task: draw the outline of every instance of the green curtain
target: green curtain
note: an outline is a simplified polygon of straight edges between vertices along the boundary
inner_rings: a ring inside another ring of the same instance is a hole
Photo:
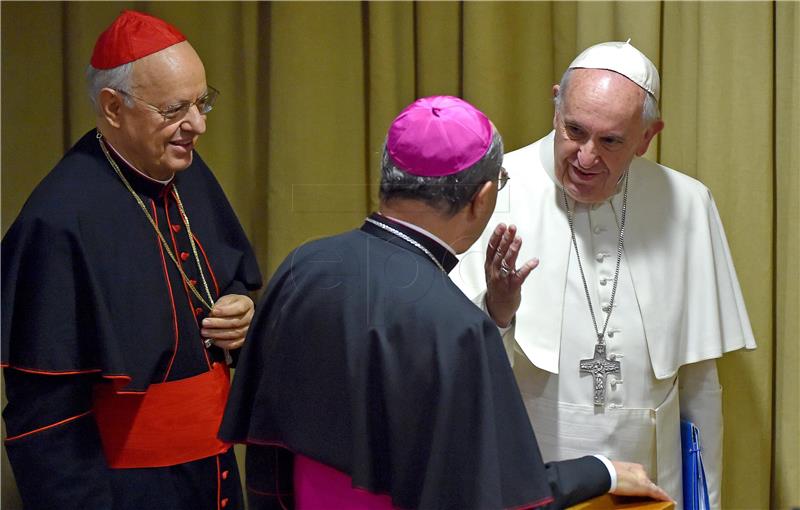
[[[292,247],[308,240],[353,228],[377,205],[378,156],[388,124],[397,112],[416,97],[434,94],[459,94],[486,112],[504,136],[507,150],[513,150],[549,132],[552,117],[551,88],[576,52],[597,41],[631,39],[662,71],[661,105],[666,126],[647,156],[702,180],[713,192],[723,220],[759,346],[758,351],[730,353],[720,361],[725,417],[723,498],[725,508],[788,508],[800,505],[800,344],[800,274],[797,263],[800,247],[800,3],[780,2],[445,2],[229,3],[139,2],[1,3],[2,43],[2,229],[5,233],[31,190],[73,142],[94,125],[82,78],[96,37],[124,7],[143,10],[165,18],[183,30],[205,62],[209,83],[223,91],[198,148],[221,182],[257,250],[263,272],[268,276]],[[16,508],[13,480],[4,457],[3,508]]]

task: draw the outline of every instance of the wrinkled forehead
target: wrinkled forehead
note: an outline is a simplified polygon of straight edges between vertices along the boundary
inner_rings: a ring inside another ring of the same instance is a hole
[[[591,113],[613,118],[618,120],[640,118],[646,92],[636,84],[624,76],[616,72],[602,69],[588,69],[578,68],[571,70],[566,91],[560,91],[563,95],[564,113]]]

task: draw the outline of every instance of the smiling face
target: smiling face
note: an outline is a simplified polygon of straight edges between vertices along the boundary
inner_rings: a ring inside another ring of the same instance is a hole
[[[135,61],[133,68],[131,93],[139,99],[130,104],[125,103],[123,95],[109,89],[107,94],[115,95],[120,104],[114,110],[114,118],[111,123],[112,133],[107,134],[113,146],[135,167],[155,179],[166,180],[176,173],[187,168],[191,163],[194,146],[198,137],[206,131],[205,118],[194,105],[185,115],[168,121],[150,105],[166,110],[177,104],[195,101],[207,92],[205,73],[201,60],[188,42],[184,41]]]
[[[615,72],[596,69],[572,69],[566,91],[559,91],[559,85],[554,86],[554,94],[563,93],[554,116],[555,139],[554,147],[555,175],[569,196],[578,202],[587,203],[603,202],[614,195],[618,182],[627,170],[634,156],[640,156],[645,153],[653,136],[659,132],[663,126],[660,120],[646,125],[641,117],[645,91],[629,80]]]

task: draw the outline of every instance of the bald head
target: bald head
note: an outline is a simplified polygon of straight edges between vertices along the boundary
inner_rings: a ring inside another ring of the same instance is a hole
[[[202,84],[201,88],[205,88],[205,70],[201,59],[188,41],[184,41],[159,51],[141,58],[133,62],[132,77],[132,87],[134,92],[148,90],[152,88],[161,88],[164,92],[171,91],[180,91],[198,84]]]

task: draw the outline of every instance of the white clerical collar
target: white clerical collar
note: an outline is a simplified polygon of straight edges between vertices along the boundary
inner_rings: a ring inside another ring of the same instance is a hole
[[[126,165],[144,178],[153,182],[165,185],[169,184],[174,178],[174,173],[173,176],[166,180],[159,180],[152,177],[148,175],[141,171],[132,164],[114,148],[107,138],[103,137],[103,139],[105,142],[113,151]]]
[[[452,247],[448,244],[435,235],[428,231],[418,226],[408,222],[387,215],[381,212],[381,215],[420,233],[430,238],[435,241],[439,244],[444,247],[455,256],[457,254]]]
[[[559,189],[563,188],[562,183],[555,177],[554,148],[554,142],[555,132],[553,129],[549,134],[542,139],[540,153],[540,160],[543,167],[551,179]],[[623,190],[624,174],[618,181],[614,195],[607,200],[601,203],[593,204],[582,204],[591,209],[599,207],[606,201],[610,201]]]

